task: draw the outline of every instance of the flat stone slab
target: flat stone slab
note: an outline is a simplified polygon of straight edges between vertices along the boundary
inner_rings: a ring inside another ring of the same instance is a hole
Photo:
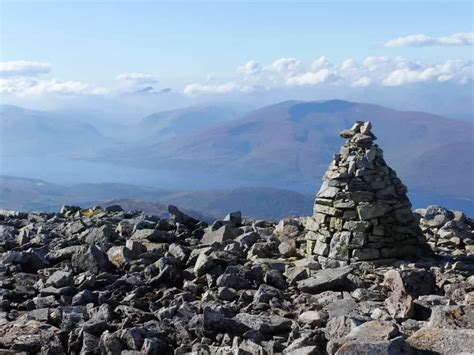
[[[407,339],[408,344],[413,348],[422,351],[446,354],[472,354],[474,347],[474,329],[450,329],[426,327],[417,331]]]
[[[325,291],[331,290],[336,291],[353,290],[353,285],[351,281],[346,278],[352,272],[353,268],[348,266],[346,267],[337,268],[331,269],[325,269],[317,272],[314,276],[304,280],[298,282],[297,286],[299,290],[303,292],[315,294]]]
[[[271,334],[289,330],[291,328],[292,322],[290,319],[279,316],[268,316],[254,315],[246,313],[239,313],[233,318],[238,322],[253,330],[259,331],[264,334]]]

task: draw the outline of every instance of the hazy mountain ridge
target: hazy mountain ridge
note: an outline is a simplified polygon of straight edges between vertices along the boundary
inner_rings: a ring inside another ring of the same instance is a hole
[[[407,184],[414,189],[423,188],[428,191],[436,191],[442,194],[460,197],[465,195],[474,196],[474,190],[471,183],[473,176],[472,169],[465,167],[466,174],[454,176],[456,182],[452,184],[453,176],[447,176],[449,171],[440,171],[441,177],[459,190],[441,190],[435,185],[423,178],[423,172],[417,169],[417,161],[448,144],[456,148],[453,154],[465,156],[467,145],[452,145],[461,142],[469,143],[474,139],[474,127],[471,123],[449,119],[421,112],[399,111],[375,105],[355,103],[338,100],[332,100],[323,102],[286,102],[254,111],[243,117],[202,131],[195,134],[177,138],[163,143],[157,143],[150,151],[150,160],[143,163],[150,167],[160,165],[171,166],[187,169],[212,169],[213,174],[219,174],[237,179],[245,177],[259,182],[266,181],[310,186],[319,178],[334,154],[338,151],[341,140],[336,133],[360,119],[373,121],[378,141],[384,149],[388,160],[399,172],[402,178],[407,177]],[[425,163],[435,170],[438,162],[431,159]],[[461,164],[451,159],[450,164],[457,169]]]
[[[228,121],[238,116],[238,112],[232,108],[217,106],[198,106],[180,109],[158,112],[152,114],[145,117],[139,122],[137,135],[142,139],[161,140],[169,139],[181,135],[195,132],[221,122]]]
[[[33,156],[56,155],[78,156],[82,157],[89,156],[96,151],[115,143],[110,137],[106,137],[91,123],[63,116],[57,113],[25,109],[14,106],[5,105],[0,107],[0,130],[2,134],[0,154],[4,156]]]
[[[61,185],[40,180],[5,176],[0,176],[0,208],[12,210],[39,211],[57,211],[63,204],[72,204],[84,206],[90,206],[97,204],[106,206],[112,204],[117,203],[135,210],[152,211],[156,214],[164,214],[168,203],[175,204],[194,217],[208,220],[225,215],[228,211],[241,210],[243,215],[255,218],[270,218],[277,219],[292,215],[310,215],[314,197],[287,190],[260,187],[191,191],[177,191],[125,184],[112,183]]]
[[[58,114],[51,114],[50,126],[42,130],[34,130],[34,118],[38,112],[4,106],[1,115],[2,130],[12,133],[2,140],[2,156],[13,157],[29,154],[37,159],[33,162],[10,159],[3,159],[4,174],[27,176],[38,176],[49,181],[47,174],[36,175],[34,171],[57,171],[58,164],[67,171],[64,178],[79,176],[75,181],[124,181],[123,176],[138,176],[125,181],[138,185],[166,186],[167,189],[197,190],[221,188],[226,189],[238,186],[265,186],[312,193],[322,174],[342,142],[338,135],[339,131],[351,125],[356,120],[370,120],[374,125],[374,131],[390,165],[395,168],[411,193],[424,198],[412,200],[417,207],[434,202],[444,203],[452,208],[474,210],[474,144],[474,126],[472,122],[460,121],[422,112],[396,110],[376,105],[338,100],[316,101],[297,101],[293,100],[263,107],[239,117],[234,116],[238,110],[229,105],[198,106],[160,112],[129,122],[121,137],[113,137],[114,129],[107,133],[107,138],[91,125],[84,125],[79,111],[69,119],[60,120]],[[30,142],[22,129],[7,127],[5,123],[13,113],[20,115],[14,120],[17,127],[30,124],[29,132],[37,138]],[[91,167],[74,168],[78,163],[91,162]],[[57,155],[67,158],[69,162],[55,161]],[[48,120],[49,114],[42,111],[40,120]],[[114,199],[121,196],[108,196],[100,200]],[[139,175],[148,176],[145,183]],[[19,169],[9,169],[17,163]]]

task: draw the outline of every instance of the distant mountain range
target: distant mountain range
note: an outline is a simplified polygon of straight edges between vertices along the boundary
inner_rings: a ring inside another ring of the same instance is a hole
[[[136,137],[142,140],[148,140],[153,142],[162,141],[198,131],[219,123],[225,122],[237,117],[238,115],[237,111],[227,107],[211,106],[193,107],[155,113],[143,118],[139,123],[137,128]]]
[[[351,126],[355,120],[370,120],[374,126],[373,130],[378,137],[378,143],[384,150],[387,161],[398,172],[411,190],[456,198],[474,199],[474,125],[469,122],[455,120],[420,112],[403,112],[375,105],[336,100],[317,102],[304,102],[290,101],[262,108],[237,119],[219,124],[191,134],[179,135],[172,139],[142,147],[144,153],[139,159],[136,154],[127,161],[123,157],[128,155],[124,151],[120,158],[123,163],[159,169],[164,166],[190,172],[205,171],[231,181],[250,181],[260,185],[285,186],[304,191],[312,191],[334,155],[343,142],[337,132]]]
[[[167,212],[167,204],[174,204],[196,218],[207,221],[212,221],[225,215],[229,212],[239,210],[246,216],[256,218],[278,219],[293,215],[310,215],[312,211],[313,197],[295,192],[281,189],[255,187],[251,188],[221,189],[193,191],[174,191],[156,188],[114,183],[61,185],[47,182],[42,180],[5,176],[0,176],[0,208],[15,210],[33,211],[37,210],[58,211],[63,204],[72,204],[87,207],[98,204],[104,206],[119,204],[125,209],[138,210],[164,216]]]
[[[196,190],[250,186],[264,186],[312,194],[319,187],[322,174],[343,142],[337,132],[351,126],[355,120],[370,120],[389,165],[396,170],[409,188],[414,205],[418,207],[426,203],[438,203],[474,212],[474,125],[472,121],[463,121],[421,112],[400,111],[376,105],[337,100],[307,102],[288,101],[255,110],[241,116],[240,111],[225,105],[200,106],[155,113],[128,125],[120,137],[103,129],[98,130],[87,120],[48,118],[48,114],[8,106],[1,109],[1,130],[9,134],[2,134],[1,156],[14,157],[28,154],[34,157],[34,162],[22,162],[19,169],[10,169],[17,161],[10,159],[6,171],[11,175],[31,176],[56,181],[55,176],[44,175],[55,161],[45,160],[52,155],[66,156],[74,163],[78,159],[104,165],[106,169],[70,169],[72,178],[85,171],[89,181],[120,181],[119,176],[129,176],[128,182],[142,186],[143,175],[158,176],[153,186],[162,186],[162,172],[167,174],[167,188],[182,190]],[[40,169],[36,175],[34,169],[24,169],[38,164]],[[138,174],[132,169],[141,169]]]
[[[13,106],[4,105],[0,107],[0,130],[1,134],[0,147],[0,152],[1,156],[16,156],[73,155],[86,156],[95,151],[101,150],[113,143],[112,139],[104,137],[91,123],[87,123],[83,121],[61,117],[56,114],[42,111],[29,110]]]

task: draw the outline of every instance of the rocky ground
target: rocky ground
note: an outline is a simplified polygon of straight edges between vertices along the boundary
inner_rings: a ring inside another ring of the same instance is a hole
[[[242,220],[240,213],[233,213],[209,226],[186,215],[170,205],[170,219],[162,219],[137,212],[124,212],[117,205],[105,209],[82,210],[75,207],[65,207],[58,213],[23,213],[2,211],[0,217],[0,353],[85,354],[333,354],[468,354],[474,352],[474,222],[459,212],[454,212],[435,206],[417,211],[415,215],[428,243],[437,254],[417,260],[356,263],[334,269],[322,269],[315,256],[305,256],[304,218],[285,220],[275,223],[267,221]]]

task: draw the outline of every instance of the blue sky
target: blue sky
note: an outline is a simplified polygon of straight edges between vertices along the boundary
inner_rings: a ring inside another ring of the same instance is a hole
[[[151,84],[158,89],[171,88],[177,92],[191,94],[209,93],[250,92],[259,89],[310,87],[338,82],[341,86],[364,87],[371,85],[396,86],[421,82],[451,82],[472,85],[472,58],[473,2],[346,2],[334,1],[329,3],[315,2],[209,2],[183,1],[172,3],[154,2],[32,1],[1,1],[1,61],[8,64],[2,72],[6,78],[2,85],[4,97],[15,95],[24,97],[49,93],[107,94]],[[271,65],[281,58],[295,60],[297,65],[290,73],[288,65],[277,70]],[[388,41],[401,37],[426,35],[414,38],[410,45],[387,45]],[[383,70],[363,63],[369,57],[385,59]],[[348,59],[355,61],[350,73],[343,63]],[[22,65],[28,69],[11,74],[11,68]],[[25,80],[31,73],[35,80]],[[36,72],[34,63],[41,66]],[[319,59],[321,64],[313,65]]]

